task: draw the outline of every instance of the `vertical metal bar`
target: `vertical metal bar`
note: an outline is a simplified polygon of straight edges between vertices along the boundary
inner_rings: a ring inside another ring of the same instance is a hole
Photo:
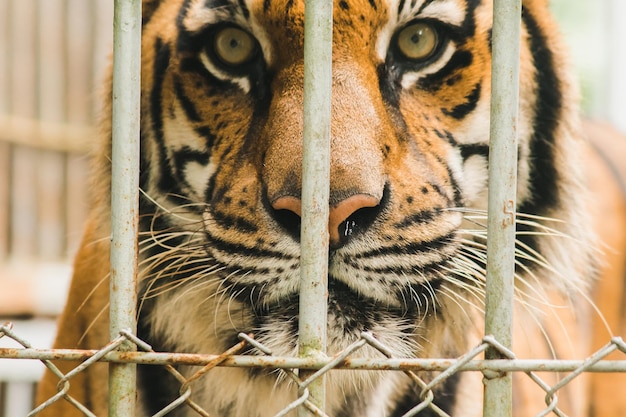
[[[303,170],[302,201],[301,252],[301,281],[299,311],[299,354],[306,357],[325,355],[326,345],[328,250],[329,185],[330,179],[330,119],[332,72],[332,0],[305,0],[304,83]],[[324,409],[325,399],[325,385],[323,376],[308,386],[313,401],[319,408]],[[311,415],[304,407],[300,407],[298,416],[303,417]],[[305,378],[311,373],[301,372],[301,377]]]
[[[519,106],[519,82],[521,7],[521,0],[494,0],[493,13],[492,85],[489,172],[487,270],[485,333],[492,335],[502,344],[510,348],[512,341],[512,322],[514,283],[515,210],[516,204],[517,164],[517,126]],[[487,417],[502,417],[512,415],[512,378],[510,373],[503,373],[490,378],[485,378],[485,397],[483,415]],[[485,354],[487,359],[499,358],[500,354],[495,349],[488,349]]]
[[[136,334],[136,291],[139,179],[139,131],[141,0],[115,0],[114,19],[114,42],[112,131],[111,238],[111,275],[110,332],[111,338],[117,337],[120,330],[127,329]],[[109,416],[135,416],[136,377],[136,365],[111,363],[110,368],[110,380]],[[134,350],[135,346],[128,341],[120,348],[124,350]]]

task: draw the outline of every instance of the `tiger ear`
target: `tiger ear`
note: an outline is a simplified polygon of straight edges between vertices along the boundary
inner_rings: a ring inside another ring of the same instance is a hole
[[[142,3],[142,20],[144,23],[148,21],[156,9],[157,9],[161,2],[161,0],[143,0]]]

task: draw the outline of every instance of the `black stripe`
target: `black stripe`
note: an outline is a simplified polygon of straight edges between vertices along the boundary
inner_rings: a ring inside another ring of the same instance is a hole
[[[379,86],[383,100],[388,103],[388,107],[393,107],[397,108],[399,103],[399,92],[401,88],[399,84],[391,81],[394,80],[399,79],[400,71],[394,66],[386,63],[378,66],[377,71]],[[389,56],[386,60],[389,61]]]
[[[434,209],[421,211],[405,218],[401,221],[393,225],[397,228],[403,229],[410,226],[419,225],[429,223],[441,215],[442,210],[437,208]]]
[[[454,207],[463,207],[465,204],[461,187],[458,182],[454,175],[454,173],[449,165],[446,167],[453,191],[454,195],[453,203]]]
[[[467,38],[470,38],[474,36],[476,32],[476,25],[474,15],[476,8],[482,4],[482,0],[467,0],[467,4],[465,12],[465,19],[463,23],[463,30],[465,33]]]
[[[240,253],[244,254],[248,257],[265,258],[270,258],[278,260],[294,261],[298,258],[285,254],[282,252],[265,249],[253,246],[248,246],[238,243],[228,242],[222,239],[207,232],[206,234],[206,238],[209,248],[214,248],[219,251],[229,253]]]
[[[149,22],[155,11],[158,7],[161,1],[158,0],[144,0],[142,6],[142,28],[144,28]]]
[[[434,0],[426,0],[421,6],[417,13],[417,15],[421,14],[426,7],[432,3],[433,3]],[[415,0],[412,0],[412,7],[416,6],[415,5]]]
[[[378,286],[381,282],[388,283],[388,277],[395,279],[401,276],[404,283],[404,287],[400,287],[401,283],[392,285],[391,290],[395,290],[395,298],[400,299],[406,299],[411,292],[417,295],[420,291],[414,292],[415,288],[412,288],[406,284],[410,279],[419,280],[414,286],[421,286],[425,283],[435,282],[442,276],[441,265],[454,257],[455,251],[447,251],[450,253],[442,253],[441,251],[436,254],[438,259],[419,265],[376,267],[364,267],[355,262],[349,261],[344,262],[355,271],[351,277],[356,282],[366,283],[364,284],[375,282]],[[421,288],[422,291],[427,288]]]
[[[477,83],[474,87],[472,91],[469,95],[465,97],[466,101],[463,103],[454,107],[452,110],[442,109],[443,113],[456,119],[460,120],[464,118],[476,108],[481,96],[481,83]]]
[[[228,229],[234,227],[239,231],[245,233],[255,233],[259,231],[257,225],[242,218],[226,214],[216,210],[212,210],[211,214],[212,216],[212,220],[224,228]]]
[[[209,152],[196,150],[184,145],[183,147],[173,152],[173,162],[179,182],[183,183],[187,186],[189,186],[184,174],[184,170],[187,164],[191,162],[196,162],[206,167],[209,161]]]
[[[450,59],[442,69],[435,73],[427,75],[421,78],[418,83],[419,83],[420,88],[430,91],[437,91],[442,85],[445,79],[461,69],[469,67],[473,62],[473,55],[470,51],[464,50],[459,50],[454,53]]]
[[[403,9],[405,4],[405,0],[400,0],[398,6],[397,11],[397,15],[400,16],[401,16],[402,9]]]
[[[185,93],[180,77],[174,77],[174,86],[176,97],[184,111],[188,119],[193,122],[199,122],[202,120],[194,104]]]
[[[243,15],[246,20],[248,20],[250,16],[250,12],[244,0],[238,0],[238,4]]]
[[[444,139],[448,140],[447,136],[445,132],[442,132],[436,128],[433,129],[433,130],[437,137],[441,138],[439,139]]]
[[[150,93],[150,104],[151,126],[154,139],[159,149],[159,177],[157,185],[161,191],[168,193],[181,194],[180,189],[171,171],[165,142],[163,124],[163,85],[165,77],[169,68],[171,52],[169,44],[164,44],[161,39],[156,39],[155,46],[155,58],[153,72],[153,84]],[[142,173],[142,186],[145,187],[148,180],[148,171]]]
[[[399,79],[399,68],[386,63],[378,66],[377,71],[380,92],[384,102],[386,111],[395,129],[395,135],[397,140],[402,143],[412,139],[407,126],[404,116],[400,110],[399,102],[400,92],[402,88],[399,83],[392,81]],[[391,58],[387,56],[387,62]]]
[[[458,143],[456,139],[452,133],[446,130],[442,133],[444,133],[445,138],[450,145],[454,146],[458,146]]]
[[[562,109],[561,90],[562,86],[555,70],[553,55],[548,40],[529,10],[522,7],[522,21],[529,35],[528,40],[534,67],[536,68],[535,81],[537,87],[535,113],[532,124],[533,130],[530,145],[530,151],[531,169],[529,177],[529,185],[531,198],[521,203],[518,207],[518,212],[540,215],[546,215],[548,210],[555,207],[559,202],[558,191],[559,173],[555,166],[555,137]],[[537,249],[537,237],[530,233],[522,233],[529,231],[530,227],[518,223],[516,228],[518,233],[518,239],[533,249]]]
[[[421,265],[400,266],[378,267],[371,267],[367,266],[363,267],[351,262],[346,263],[356,269],[368,273],[373,274],[377,279],[382,275],[391,275],[397,277],[401,276],[404,279],[410,276],[419,275],[420,279],[438,277],[441,275],[441,264],[445,261],[451,259],[451,253],[443,253],[439,251],[440,258],[434,261]]]
[[[205,7],[210,9],[226,7],[228,6],[232,6],[232,3],[228,0],[205,0]]]
[[[197,134],[201,136],[205,139],[205,143],[206,149],[210,151],[212,148],[215,142],[216,137],[213,133],[210,127],[206,126],[201,126],[194,129]]]
[[[476,144],[459,144],[458,146],[460,150],[462,159],[465,160],[475,155],[478,155],[488,159],[489,153],[489,144],[474,143]]]
[[[212,201],[212,197],[214,193],[217,174],[217,172],[210,178],[205,191],[204,200],[208,202]]]
[[[164,154],[165,150],[163,136],[163,129],[162,92],[164,79],[169,66],[171,52],[168,44],[164,44],[160,37],[155,40],[155,56],[153,72],[153,84],[150,93],[150,110],[151,114],[152,130],[159,145],[161,153]]]
[[[543,214],[547,208],[556,206],[558,202],[558,187],[559,175],[555,166],[555,136],[562,110],[561,89],[561,83],[555,70],[554,59],[548,40],[534,18],[527,9],[523,8],[522,18],[528,32],[531,53],[536,72],[535,79],[537,87],[537,98],[533,123],[533,133],[530,145],[530,156],[532,160],[532,169],[530,175],[530,182],[533,198],[521,207],[520,211],[533,214]]]
[[[444,248],[451,245],[455,245],[456,231],[451,231],[450,233],[430,240],[419,242],[411,242],[404,244],[400,243],[389,246],[376,248],[371,250],[358,253],[359,254],[350,255],[350,259],[344,259],[345,262],[349,263],[353,259],[363,259],[388,255],[397,255],[404,254],[415,255],[421,253],[426,253],[439,252]]]
[[[191,0],[185,0],[177,16],[176,22],[179,29],[180,34],[187,33],[186,29],[184,25],[184,21],[187,15],[191,2]],[[208,2],[205,2],[205,7],[208,7],[206,3]]]
[[[447,191],[445,190],[443,186],[433,182],[428,183],[441,197],[445,199],[448,206],[452,205],[455,207],[461,207],[463,204],[462,191],[456,178],[448,162],[441,157],[437,155],[432,155],[435,159],[441,166],[441,167],[447,171],[448,176],[452,190],[453,196],[449,196]]]

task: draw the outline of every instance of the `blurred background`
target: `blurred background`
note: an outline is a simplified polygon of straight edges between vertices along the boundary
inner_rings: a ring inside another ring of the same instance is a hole
[[[100,87],[110,55],[112,32],[112,0],[0,0],[0,322],[13,321],[18,334],[40,348],[50,347],[54,331],[54,319],[62,307],[71,272],[71,259],[79,244],[86,209],[88,161],[87,155],[95,139],[95,122],[99,109]],[[581,87],[584,112],[592,118],[609,121],[626,133],[626,28],[622,21],[626,15],[626,0],[552,0],[552,6],[567,38]],[[0,417],[24,416],[31,409],[34,382],[42,371],[42,365],[36,361],[13,361],[0,359]],[[5,338],[0,338],[0,347],[19,346]]]
[[[626,16],[626,1],[622,0],[550,0],[551,7],[565,36],[581,87],[583,111],[590,117],[610,122],[626,134],[626,25],[623,20]]]
[[[0,323],[11,320],[17,334],[38,348],[50,348],[54,334],[55,317],[63,306],[71,272],[71,259],[79,244],[87,208],[88,153],[95,138],[94,127],[99,108],[100,87],[110,55],[112,40],[112,0],[0,0]],[[32,409],[34,384],[43,370],[43,365],[37,361],[9,360],[0,360],[0,417],[23,417]],[[0,341],[1,347],[18,347],[5,336]]]

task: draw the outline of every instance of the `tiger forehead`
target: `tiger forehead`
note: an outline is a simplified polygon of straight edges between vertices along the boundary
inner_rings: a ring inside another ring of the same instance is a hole
[[[258,22],[302,31],[304,18],[304,0],[188,0],[182,22],[188,32],[198,32],[211,25],[222,22],[234,23],[253,30]],[[335,24],[348,23],[355,28],[360,24],[366,23],[373,27],[381,27],[387,25],[400,25],[417,18],[436,19],[455,26],[462,25],[471,2],[475,6],[481,0],[335,0],[333,9]]]

